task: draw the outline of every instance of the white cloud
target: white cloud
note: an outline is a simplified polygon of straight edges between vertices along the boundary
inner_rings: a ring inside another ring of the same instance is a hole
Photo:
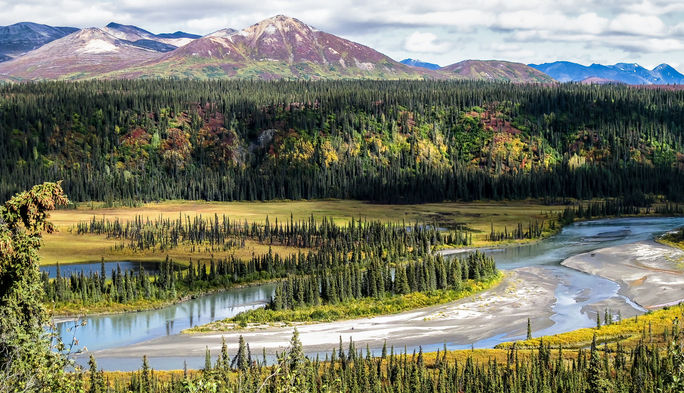
[[[411,34],[406,40],[404,46],[405,49],[410,52],[429,53],[439,53],[448,51],[450,46],[448,42],[439,42],[438,38],[435,34],[428,32],[418,32],[418,31]]]
[[[660,36],[666,33],[666,27],[662,20],[659,17],[650,15],[626,14],[621,14],[612,20],[609,26],[609,29],[614,32],[630,35]]]
[[[625,10],[632,13],[643,15],[662,15],[684,11],[684,1],[678,0],[656,0],[652,1],[644,0],[625,5]]]
[[[469,58],[494,58],[527,61],[581,60],[585,62],[632,62],[684,64],[684,0],[479,0],[475,3],[471,0],[338,0],[331,2],[316,0],[264,0],[258,1],[228,0],[65,0],[0,0],[0,26],[25,21],[76,27],[102,26],[111,21],[137,25],[156,33],[182,30],[203,35],[227,27],[240,29],[273,15],[284,14],[295,17],[319,29],[368,45],[396,58],[424,52],[424,60],[446,64]]]

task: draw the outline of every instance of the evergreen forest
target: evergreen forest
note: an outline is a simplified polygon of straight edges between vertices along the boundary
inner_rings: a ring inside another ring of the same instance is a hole
[[[330,81],[322,82],[288,81],[267,82],[245,81],[121,80],[116,81],[52,82],[1,85],[0,95],[0,200],[41,182],[61,180],[72,201],[145,201],[165,199],[210,200],[214,201],[337,198],[399,203],[459,200],[574,197],[579,198],[661,195],[674,202],[684,198],[684,153],[682,142],[684,122],[684,90],[652,89],[614,85],[525,85],[463,81]]]

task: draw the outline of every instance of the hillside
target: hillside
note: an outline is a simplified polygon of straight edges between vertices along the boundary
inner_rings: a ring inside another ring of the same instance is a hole
[[[335,198],[398,202],[544,197],[618,197],[636,193],[667,195],[671,200],[684,199],[682,128],[681,92],[661,89],[633,89],[622,86],[597,86],[423,81],[335,81],[312,84],[302,81],[257,82],[253,81],[121,80],[68,84],[21,84],[0,86],[0,195],[9,195],[39,181],[63,179],[72,200],[142,199],[247,200]]]
[[[517,83],[553,83],[554,79],[543,73],[524,64],[504,61],[492,60],[467,60],[443,67],[439,70],[450,76],[462,79],[468,79],[494,81],[501,81]]]

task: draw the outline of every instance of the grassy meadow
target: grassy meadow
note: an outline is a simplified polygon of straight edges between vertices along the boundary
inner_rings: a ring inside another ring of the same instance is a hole
[[[288,221],[291,216],[296,220],[307,219],[313,215],[318,221],[324,217],[332,218],[339,224],[346,224],[352,218],[396,222],[404,221],[408,224],[416,222],[433,223],[445,228],[466,228],[473,232],[473,246],[482,246],[492,244],[486,240],[493,224],[495,231],[511,230],[521,223],[525,226],[530,222],[545,222],[546,227],[565,206],[547,206],[537,201],[465,202],[454,202],[411,205],[388,205],[349,200],[319,200],[313,201],[227,202],[173,201],[149,203],[133,208],[124,207],[108,208],[102,203],[82,203],[75,209],[58,210],[52,213],[51,219],[58,231],[45,236],[43,246],[40,251],[41,265],[58,264],[100,261],[101,257],[106,261],[158,261],[168,256],[178,263],[188,263],[191,258],[195,261],[226,257],[231,254],[241,258],[248,258],[253,254],[262,254],[268,252],[268,246],[248,240],[245,248],[215,252],[181,246],[161,253],[152,251],[115,250],[114,246],[121,241],[95,235],[77,235],[75,229],[78,222],[89,221],[92,217],[113,219],[118,217],[120,221],[133,220],[137,215],[152,219],[161,217],[174,219],[184,215],[210,217],[215,214],[228,216],[233,220],[263,223],[267,216],[271,223]],[[297,248],[274,246],[273,252],[285,255],[298,252]]]
[[[538,348],[541,342],[549,345],[553,348],[576,349],[585,348],[590,345],[595,334],[598,343],[605,344],[613,348],[619,343],[625,348],[632,348],[641,340],[652,343],[667,345],[668,343],[663,333],[669,331],[675,326],[681,328],[680,321],[684,319],[684,305],[680,305],[657,310],[609,324],[603,324],[599,327],[585,328],[550,336],[539,337],[517,342],[516,347],[532,349]],[[497,348],[504,349],[508,348],[514,343],[505,343],[497,346]]]

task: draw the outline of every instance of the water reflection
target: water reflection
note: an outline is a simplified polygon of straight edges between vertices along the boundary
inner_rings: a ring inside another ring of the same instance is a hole
[[[158,272],[159,263],[153,262],[134,262],[120,261],[118,262],[105,262],[105,273],[108,278],[112,278],[112,272],[119,268],[123,272],[127,271],[138,272],[141,267],[149,274],[153,274]],[[68,277],[73,274],[77,275],[82,273],[87,276],[94,274],[94,273],[101,274],[102,266],[101,262],[95,262],[91,263],[82,263],[59,265],[61,277]],[[47,272],[50,278],[56,278],[57,265],[47,265],[40,267],[41,272]]]
[[[241,312],[251,309],[264,306],[271,297],[275,287],[273,283],[259,286],[234,289],[225,292],[204,296],[157,310],[102,316],[94,316],[85,318],[86,326],[77,328],[76,334],[81,346],[85,346],[90,350],[97,350],[128,345],[162,336],[177,334],[184,329],[222,319],[231,317]],[[73,334],[67,330],[73,326],[73,322],[66,321],[57,324],[57,328],[64,339],[68,339]]]

